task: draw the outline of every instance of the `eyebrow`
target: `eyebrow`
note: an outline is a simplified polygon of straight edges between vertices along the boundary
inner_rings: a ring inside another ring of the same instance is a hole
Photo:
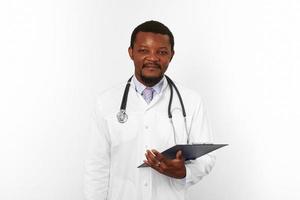
[[[148,48],[148,46],[144,45],[140,45],[138,47],[140,48],[145,47],[143,48]],[[162,46],[164,47],[159,47],[159,49],[167,49],[169,48]]]

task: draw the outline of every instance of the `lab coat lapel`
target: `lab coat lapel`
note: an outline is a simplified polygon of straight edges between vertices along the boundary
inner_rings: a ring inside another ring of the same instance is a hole
[[[161,99],[164,94],[166,89],[167,89],[168,85],[166,78],[164,77],[163,85],[160,93],[154,96],[154,97],[150,103],[148,104],[146,103],[144,99],[142,99],[146,106],[146,110],[148,110],[153,107],[156,103],[158,103],[160,99]]]
[[[146,108],[148,105],[140,94],[136,91],[134,83],[131,83],[131,86],[129,91],[130,97],[130,99],[128,98],[127,102],[130,103],[131,106],[130,107],[134,110],[146,109]]]

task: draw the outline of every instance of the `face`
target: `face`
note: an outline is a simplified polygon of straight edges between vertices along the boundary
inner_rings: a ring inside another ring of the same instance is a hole
[[[135,68],[135,75],[140,82],[147,86],[152,86],[159,82],[167,69],[170,62],[174,54],[174,50],[172,52],[168,34],[166,35],[148,32],[138,32],[136,36],[135,42],[133,48],[129,48],[128,50],[130,58],[133,60]]]

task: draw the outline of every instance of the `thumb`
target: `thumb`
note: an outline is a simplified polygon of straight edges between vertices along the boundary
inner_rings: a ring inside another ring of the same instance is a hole
[[[182,151],[180,150],[178,151],[177,151],[176,155],[176,159],[182,160],[183,158]]]

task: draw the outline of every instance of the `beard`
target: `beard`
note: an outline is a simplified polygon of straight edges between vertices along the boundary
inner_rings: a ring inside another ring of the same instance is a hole
[[[160,71],[161,73],[155,76],[146,76],[143,72],[143,70],[141,72],[141,78],[142,80],[146,85],[151,87],[157,84],[163,77],[163,73],[164,72]],[[163,68],[157,63],[146,63],[143,65],[143,69],[146,67],[151,66],[153,67],[154,65],[157,69],[161,70]]]
[[[151,87],[155,85],[163,78],[163,74],[159,75],[161,76],[154,77],[150,77],[144,76],[142,73],[141,78],[142,80],[146,85]]]

